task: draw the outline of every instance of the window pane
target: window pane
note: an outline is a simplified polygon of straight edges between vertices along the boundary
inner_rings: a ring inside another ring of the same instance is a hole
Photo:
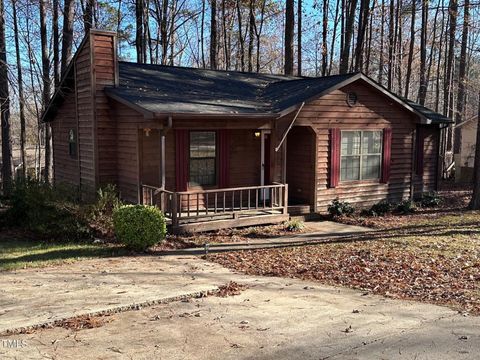
[[[379,179],[380,177],[381,159],[381,155],[364,155],[362,158],[362,179]]]
[[[360,154],[360,149],[361,131],[342,131],[341,136],[341,156],[350,155],[356,155]]]
[[[190,158],[190,185],[215,185],[216,181],[215,176],[215,158]]]
[[[216,156],[215,145],[215,132],[207,132],[200,131],[196,132],[190,132],[190,157],[195,158],[199,158],[214,157]]]
[[[363,134],[362,150],[362,154],[380,154],[382,149],[382,132],[380,131],[364,131]]]
[[[360,176],[360,157],[358,156],[343,156],[341,160],[341,181],[355,180],[359,180],[360,179],[359,174]]]
[[[190,185],[216,185],[216,141],[215,132],[201,131],[192,131],[190,134],[190,144],[189,179]]]

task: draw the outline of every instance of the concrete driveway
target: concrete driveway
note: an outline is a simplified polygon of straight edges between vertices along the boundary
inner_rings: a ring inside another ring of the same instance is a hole
[[[348,289],[323,286],[315,283],[289,279],[246,276],[235,274],[219,266],[194,257],[140,257],[105,260],[82,261],[68,266],[0,274],[0,324],[3,330],[104,309],[114,309],[127,304],[179,299],[168,303],[142,307],[136,311],[124,311],[109,316],[106,324],[96,328],[76,331],[62,328],[44,329],[21,335],[0,335],[0,359],[74,359],[87,357],[94,359],[347,359],[477,359],[480,352],[480,318],[464,316],[447,308],[425,304],[388,299]],[[223,298],[212,296],[200,298],[188,298],[188,294],[214,288],[231,280],[249,285],[240,295]]]

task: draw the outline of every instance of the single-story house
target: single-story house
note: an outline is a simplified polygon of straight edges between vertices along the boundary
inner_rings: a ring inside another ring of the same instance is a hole
[[[116,51],[116,33],[92,30],[84,39],[43,116],[43,120],[52,123],[55,181],[77,186],[85,197],[92,196],[99,187],[111,183],[116,184],[123,200],[134,203],[155,204],[163,210],[175,231],[197,231],[284,221],[293,213],[322,213],[336,197],[358,206],[366,206],[384,199],[398,201],[437,188],[440,132],[451,120],[424,107],[395,95],[361,73],[356,73],[316,78],[211,70],[133,63],[119,61]]]

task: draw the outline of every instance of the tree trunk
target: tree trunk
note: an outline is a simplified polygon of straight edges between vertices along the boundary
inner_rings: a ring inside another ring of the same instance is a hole
[[[297,14],[298,18],[297,27],[297,72],[298,76],[302,76],[302,0],[297,0]]]
[[[167,0],[163,0],[162,13],[160,28],[161,27],[160,33],[161,31],[162,56],[162,65],[166,65],[167,64],[168,54],[168,25],[167,21],[168,11],[168,5],[169,1]]]
[[[357,4],[357,0],[349,0],[346,20],[345,21],[345,38],[343,46],[340,57],[340,74],[344,74],[348,72],[349,67],[350,49],[351,42],[353,35],[355,19],[355,15]]]
[[[470,12],[470,0],[464,0],[464,16],[462,34],[461,46],[459,64],[458,86],[456,111],[455,122],[456,125],[454,133],[454,153],[457,154],[461,152],[462,136],[461,128],[457,126],[462,122],[464,117],[467,76],[466,78],[467,55],[467,49],[469,32]]]
[[[51,83],[50,82],[50,62],[48,49],[46,15],[45,0],[40,0],[40,28],[42,60],[42,75],[43,81],[42,104],[42,108],[45,112],[50,100]],[[51,131],[49,122],[44,124],[45,156],[45,166],[44,173],[45,171],[44,179],[48,184],[51,180],[52,174],[52,164],[53,162],[51,148]]]
[[[328,75],[330,75],[332,71],[333,62],[335,47],[335,42],[338,24],[339,20],[338,20],[341,8],[342,0],[337,0],[336,7],[333,32],[330,50],[330,58],[328,70]],[[343,33],[340,38],[343,39]],[[342,16],[342,24],[343,22],[343,14]]]
[[[385,0],[382,0],[381,5],[381,20],[380,41],[380,48],[379,63],[378,82],[379,84],[383,85],[384,61],[384,52],[383,50],[384,46],[385,22]]]
[[[59,30],[58,25],[59,7],[58,0],[53,0],[53,5],[52,3],[53,8],[52,25],[53,47],[53,56],[54,78],[54,85],[56,89],[60,82],[60,77],[59,68],[60,64],[59,53]]]
[[[137,61],[139,63],[145,63],[144,55],[143,44],[144,43],[143,38],[143,19],[144,9],[143,11],[144,4],[144,0],[136,0],[135,3],[136,28],[136,34],[135,41]]]
[[[11,146],[10,123],[10,110],[8,82],[8,71],[6,51],[5,22],[4,1],[0,0],[0,106],[1,128],[2,150],[2,169],[1,173],[2,177],[2,188],[4,194],[8,194],[10,189],[12,178],[12,157]]]
[[[62,77],[67,68],[72,57],[73,31],[74,11],[75,5],[73,0],[64,0],[64,12],[63,27],[62,48],[61,69],[61,73]]]
[[[418,97],[418,102],[422,105],[426,104],[425,103],[427,92],[427,81],[426,83],[427,73],[426,75],[427,69],[426,65],[427,57],[427,40],[428,18],[428,0],[422,0],[422,27],[420,41],[420,79]]]
[[[324,0],[323,2],[322,17],[322,49],[321,47],[322,55],[322,70],[321,72],[322,76],[326,76],[327,72],[328,60],[328,10],[329,1],[328,0]],[[331,41],[334,42],[334,39]]]
[[[387,82],[387,86],[388,90],[392,90],[393,80],[393,66],[394,44],[394,0],[390,0],[389,13],[389,22],[388,45],[388,61]]]
[[[452,80],[453,65],[455,45],[455,39],[457,19],[458,5],[457,0],[450,0],[449,9],[449,29],[448,52],[446,62],[446,70],[444,86],[444,114],[451,117],[452,113],[451,95],[452,91],[451,86]]]
[[[217,69],[218,64],[217,63],[217,15],[216,0],[212,0],[211,3],[211,20],[210,43],[210,65],[211,69]]]
[[[368,22],[369,4],[369,0],[361,0],[360,7],[359,21],[357,37],[357,42],[355,50],[355,65],[354,67],[357,72],[363,70],[363,54],[364,42],[365,34]]]
[[[83,18],[85,33],[89,33],[87,32],[92,28],[94,23],[94,19],[93,14],[95,6],[95,0],[86,0],[85,8]]]
[[[238,33],[240,49],[240,57],[241,71],[245,71],[245,60],[244,43],[244,39],[242,29],[243,28],[242,21],[241,4],[241,0],[237,0],[236,5],[237,11],[238,29]]]
[[[285,75],[293,75],[293,58],[294,56],[293,51],[294,29],[294,22],[295,24],[294,16],[294,0],[286,0],[285,19],[285,39],[284,70]]]
[[[261,36],[263,29],[265,17],[265,14],[266,0],[262,0],[261,12],[260,17],[260,23],[259,27],[255,26],[256,42],[256,72],[260,72],[260,56],[261,40]]]
[[[415,38],[415,30],[416,8],[416,1],[412,1],[412,9],[410,29],[410,38],[409,51],[407,63],[407,70],[405,82],[405,91],[404,95],[406,99],[409,97],[410,84],[411,80],[412,67],[413,57]]]
[[[250,0],[249,7],[249,33],[248,54],[248,70],[249,72],[253,72],[253,54],[255,35],[255,15],[254,10],[255,4],[254,0]]]
[[[22,177],[25,178],[27,165],[25,149],[26,136],[25,135],[26,130],[25,109],[25,101],[23,87],[23,79],[21,59],[18,30],[17,11],[17,0],[12,0],[12,6],[14,29],[15,45],[17,65],[17,75],[18,87],[19,105],[20,127],[20,155],[22,166]]]

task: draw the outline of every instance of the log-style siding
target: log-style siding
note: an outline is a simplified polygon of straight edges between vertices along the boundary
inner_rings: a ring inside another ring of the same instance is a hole
[[[60,106],[55,121],[51,122],[52,131],[54,158],[54,178],[56,184],[67,184],[76,187],[80,184],[79,174],[78,153],[78,148],[76,157],[71,157],[69,153],[69,135],[70,129],[77,133],[77,123],[75,101],[75,92],[69,92],[66,96],[65,100]],[[77,144],[78,142],[78,134],[77,136]]]
[[[86,196],[92,195],[96,188],[95,142],[94,106],[93,105],[93,86],[91,52],[91,37],[88,37],[75,60],[75,81],[78,124],[78,138],[80,178],[80,186],[83,194]]]
[[[415,196],[419,198],[423,192],[427,192],[437,190],[438,163],[439,147],[439,138],[440,130],[438,126],[423,126],[422,130],[424,139],[423,150],[423,174],[415,176]]]
[[[115,85],[116,57],[114,36],[95,33],[92,35],[94,47],[93,45],[94,82],[95,86],[94,97],[94,113],[97,132],[96,141],[98,184],[100,186],[110,183],[115,183],[117,178],[116,160],[116,123],[115,119],[111,117],[108,99],[103,90],[105,86],[111,86]]]
[[[314,205],[315,157],[316,137],[311,128],[302,126],[297,126],[292,128],[288,135],[287,142],[287,169],[286,174],[289,187],[289,202],[292,204],[303,204]]]
[[[413,115],[378,92],[361,83],[354,83],[326,95],[305,105],[297,120],[297,125],[311,126],[317,135],[316,210],[320,212],[325,211],[329,203],[337,197],[343,200],[348,201],[359,206],[364,206],[385,199],[396,201],[406,198],[410,195],[410,189],[412,166],[413,137],[415,126]],[[336,128],[343,130],[381,130],[388,127],[392,127],[391,169],[390,178],[387,184],[383,184],[378,181],[344,182],[333,188],[329,188],[330,136],[329,129]],[[346,104],[346,95],[350,92],[355,92],[359,98],[357,104],[351,107]]]

